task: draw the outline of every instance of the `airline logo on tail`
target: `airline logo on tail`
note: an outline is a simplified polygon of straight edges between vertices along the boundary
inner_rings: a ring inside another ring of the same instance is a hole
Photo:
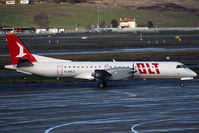
[[[18,63],[19,59],[24,58],[28,59],[31,62],[37,62],[37,61],[34,56],[30,53],[19,39],[16,34],[6,34],[7,39],[9,48],[9,50],[11,58],[12,65],[16,65]]]
[[[15,57],[19,58],[24,56],[28,54],[26,53],[24,53],[24,47],[17,42],[16,42],[19,47],[19,54]]]

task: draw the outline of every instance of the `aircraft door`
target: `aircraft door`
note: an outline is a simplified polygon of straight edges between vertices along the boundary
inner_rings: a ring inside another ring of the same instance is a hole
[[[61,65],[57,65],[57,76],[58,78],[63,76],[63,66]]]

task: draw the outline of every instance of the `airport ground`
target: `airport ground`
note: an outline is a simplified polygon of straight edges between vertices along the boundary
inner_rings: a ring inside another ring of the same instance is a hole
[[[199,132],[199,101],[199,80],[195,79],[190,81],[185,81],[185,87],[179,87],[180,80],[156,80],[114,81],[109,81],[107,89],[97,89],[97,82],[79,82],[73,79],[60,79],[60,80],[38,77],[23,77],[16,77],[0,78],[0,132],[5,133],[69,133],[73,132],[78,133],[91,133],[95,132],[106,133],[163,133],[167,132],[171,133],[195,133]],[[110,60],[115,59],[116,61],[123,60],[145,60],[164,61],[170,58],[170,61],[179,61],[187,65],[193,66],[196,65],[195,71],[199,74],[199,70],[197,65],[199,65],[199,49],[185,50],[152,51],[138,52],[100,53],[80,54],[67,54],[47,55],[50,57],[75,60]],[[116,43],[118,48],[123,48],[127,45],[125,48],[133,48],[142,47],[143,42],[147,43],[147,41],[121,41],[89,41],[71,42],[64,44],[66,48],[68,44],[79,44],[74,47],[77,49],[85,45],[84,49],[100,44],[102,49],[106,46],[111,43],[113,48]],[[158,44],[154,39],[143,47],[154,47],[181,46],[198,46],[198,39],[192,40],[166,40],[165,44],[162,40],[158,40]],[[38,51],[40,46],[45,45],[46,50],[53,45],[56,45],[56,49],[65,49],[61,45],[57,44],[27,44],[30,51]],[[10,63],[10,56],[0,56],[1,67],[0,68],[0,74],[14,73],[12,71],[4,69],[3,66]],[[8,53],[7,44],[2,44],[3,51]]]
[[[50,82],[46,83],[15,83],[11,84],[1,83],[0,86],[0,132],[5,133],[85,133],[166,133],[199,133],[199,90],[198,88],[199,84],[198,80],[187,82],[184,87],[180,87],[177,80],[147,80],[143,81],[121,81],[108,82],[109,88],[101,90],[96,88],[97,82],[63,83],[54,83]]]

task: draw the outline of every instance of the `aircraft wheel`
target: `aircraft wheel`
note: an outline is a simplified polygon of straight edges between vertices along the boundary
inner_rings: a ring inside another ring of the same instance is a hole
[[[184,87],[184,83],[182,81],[180,84],[180,87]]]
[[[106,81],[102,80],[103,81],[99,81],[98,86],[100,88],[105,88],[107,86]]]

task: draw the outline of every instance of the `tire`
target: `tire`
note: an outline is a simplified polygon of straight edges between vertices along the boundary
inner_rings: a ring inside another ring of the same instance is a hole
[[[180,87],[184,87],[184,83],[182,81],[180,84]]]
[[[99,81],[98,86],[100,88],[105,88],[107,86],[106,81]]]

